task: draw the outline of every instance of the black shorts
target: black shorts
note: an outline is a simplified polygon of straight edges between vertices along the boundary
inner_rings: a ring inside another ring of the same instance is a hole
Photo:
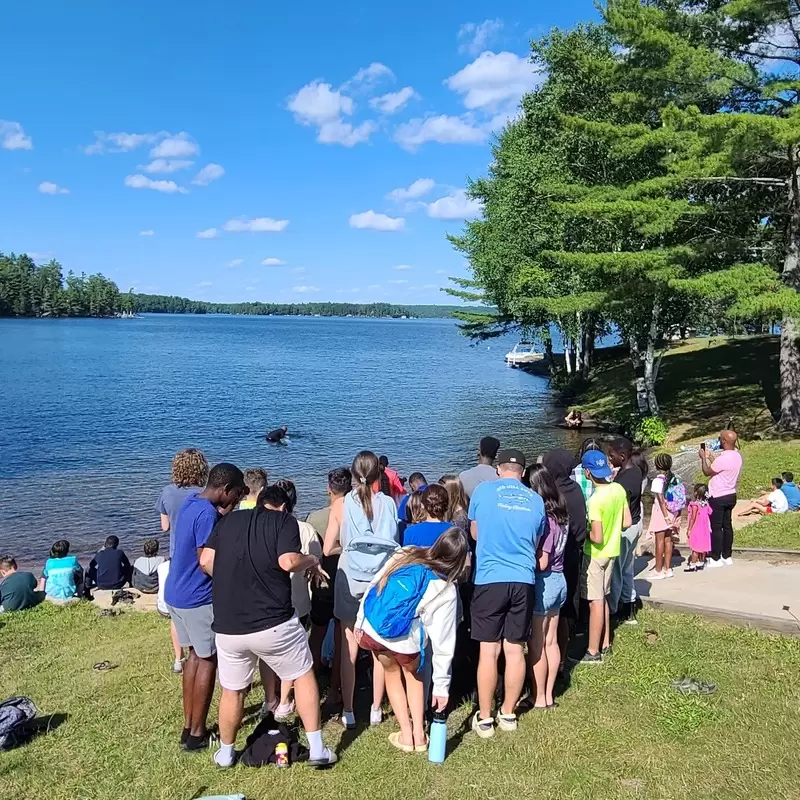
[[[312,594],[310,612],[311,624],[316,627],[327,627],[334,616],[334,603],[333,599],[319,598]]]
[[[499,642],[503,640],[519,644],[527,642],[531,634],[531,627],[534,605],[534,588],[532,584],[516,583],[498,583],[475,586],[471,604],[471,638],[479,642]]]

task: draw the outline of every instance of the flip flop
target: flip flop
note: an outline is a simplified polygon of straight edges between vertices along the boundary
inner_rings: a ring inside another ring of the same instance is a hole
[[[102,672],[109,671],[117,667],[112,664],[108,660],[96,663],[92,667],[93,670],[97,672]]]
[[[401,733],[400,731],[396,731],[389,735],[388,740],[392,746],[405,753],[411,753],[415,752],[415,747],[412,745],[408,745],[404,744],[400,741]]]

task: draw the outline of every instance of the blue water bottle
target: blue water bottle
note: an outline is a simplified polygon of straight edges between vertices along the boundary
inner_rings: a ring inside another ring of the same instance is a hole
[[[445,760],[447,733],[447,717],[446,712],[434,712],[432,723],[430,727],[428,753],[430,762],[435,763],[441,763]]]

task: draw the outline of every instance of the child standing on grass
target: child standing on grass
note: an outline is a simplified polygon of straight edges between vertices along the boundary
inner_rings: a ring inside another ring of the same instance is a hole
[[[694,488],[694,499],[689,503],[687,524],[688,536],[688,544],[692,551],[689,562],[684,571],[689,572],[702,571],[705,565],[706,554],[711,550],[711,508],[708,502],[708,486],[704,484],[696,484]]]
[[[649,528],[649,532],[653,534],[655,541],[655,570],[649,577],[650,580],[661,580],[674,577],[671,565],[673,546],[672,534],[676,523],[676,517],[668,510],[665,497],[668,489],[675,480],[672,470],[672,458],[669,454],[661,453],[655,457],[654,463],[658,473],[651,485],[651,489],[654,499]]]

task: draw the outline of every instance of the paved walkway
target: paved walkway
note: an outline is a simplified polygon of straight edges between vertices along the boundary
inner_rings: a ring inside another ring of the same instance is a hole
[[[673,610],[699,614],[727,621],[800,636],[800,622],[795,621],[783,607],[787,607],[800,619],[800,564],[795,564],[737,559],[732,567],[704,570],[699,573],[685,573],[682,566],[674,567],[675,578],[659,581],[649,581],[651,560],[641,556],[637,561],[636,590],[643,600]]]

